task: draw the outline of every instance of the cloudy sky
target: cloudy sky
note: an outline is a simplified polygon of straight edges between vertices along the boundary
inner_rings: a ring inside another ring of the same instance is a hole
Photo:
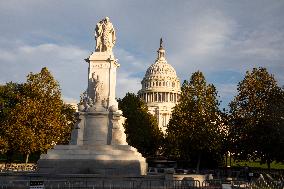
[[[128,92],[137,92],[141,86],[140,82],[146,70],[155,60],[160,37],[163,37],[167,60],[176,70],[181,81],[189,79],[192,73],[198,70],[203,71],[208,83],[213,83],[217,88],[222,104],[225,108],[236,93],[237,83],[243,79],[246,70],[250,70],[254,67],[266,67],[270,73],[274,75],[280,86],[284,85],[284,0],[225,0],[155,0],[54,0],[0,0],[0,83],[3,84],[10,81],[23,82],[29,72],[39,72],[42,67],[48,67],[61,86],[64,99],[70,102],[79,100],[79,95],[87,88],[87,72],[88,64],[84,62],[94,49],[95,43],[93,31],[97,22],[108,15],[116,28],[117,40],[114,52],[121,65],[118,71],[117,96],[122,97]]]

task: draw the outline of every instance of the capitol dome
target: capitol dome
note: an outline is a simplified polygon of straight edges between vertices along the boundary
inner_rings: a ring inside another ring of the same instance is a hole
[[[160,129],[165,132],[168,122],[171,116],[172,109],[178,102],[181,90],[180,87],[180,81],[176,74],[175,69],[171,65],[167,63],[165,56],[165,51],[162,45],[162,38],[160,41],[160,47],[158,50],[158,55],[156,61],[148,68],[142,81],[141,80],[142,88],[138,93],[139,97],[146,102],[150,113],[151,113],[157,117]]]
[[[176,72],[172,66],[165,61],[158,61],[156,62],[149,67],[146,72],[145,77],[149,77],[162,76],[168,76],[177,77],[176,74]]]

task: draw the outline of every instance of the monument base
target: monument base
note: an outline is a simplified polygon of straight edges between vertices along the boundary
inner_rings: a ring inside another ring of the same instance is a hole
[[[128,145],[101,145],[97,146],[75,145],[57,145],[54,149],[48,150],[48,154],[43,154],[38,162],[38,173],[57,174],[95,174],[103,176],[138,176],[146,174],[146,165],[145,158],[142,157],[140,153],[138,153],[136,149]]]
[[[141,171],[141,166],[139,161],[133,160],[124,161],[122,160],[87,160],[83,159],[73,160],[68,159],[64,160],[50,160],[50,159],[45,161],[43,160],[40,161],[41,167],[39,170],[39,173],[58,174],[93,174],[103,176],[140,176],[144,174]]]

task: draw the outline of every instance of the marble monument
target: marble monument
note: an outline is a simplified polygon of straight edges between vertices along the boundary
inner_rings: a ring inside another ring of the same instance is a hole
[[[71,140],[69,145],[55,145],[54,149],[47,150],[47,154],[42,154],[38,163],[39,173],[72,174],[96,174],[106,176],[137,176],[146,174],[146,164],[145,159],[134,147],[127,145],[123,124],[125,119],[122,115],[122,111],[118,109],[118,104],[115,98],[116,76],[116,69],[120,66],[114,56],[112,51],[116,40],[115,29],[107,16],[96,25],[95,32],[96,45],[95,50],[85,61],[89,64],[88,73],[88,88],[81,96],[81,101],[78,106],[77,121],[73,129],[71,136]]]

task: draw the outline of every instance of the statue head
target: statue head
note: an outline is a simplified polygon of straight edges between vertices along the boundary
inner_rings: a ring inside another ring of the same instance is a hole
[[[110,18],[109,20],[109,17],[105,17],[105,22],[109,22]]]

